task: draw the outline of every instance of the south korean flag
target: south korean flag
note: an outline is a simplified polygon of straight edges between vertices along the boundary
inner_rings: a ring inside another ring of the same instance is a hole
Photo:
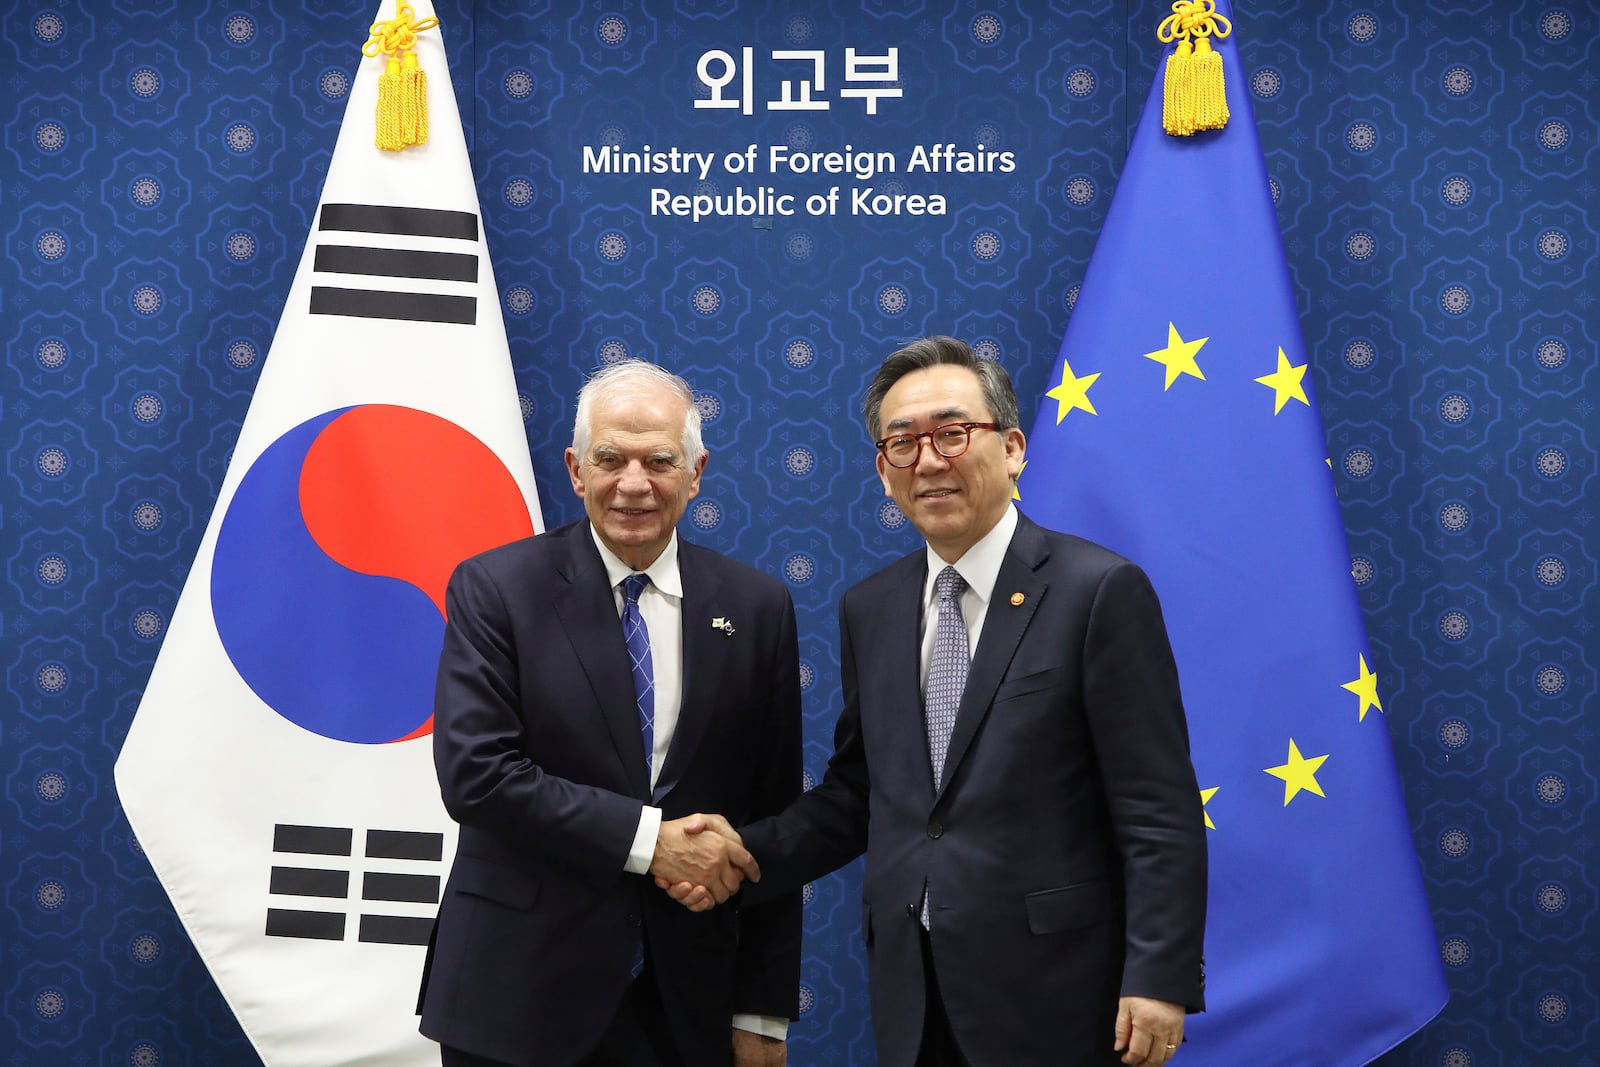
[[[438,1064],[438,1048],[418,1035],[414,1007],[427,937],[455,846],[455,827],[443,809],[431,758],[433,677],[443,636],[445,582],[460,559],[543,528],[471,169],[440,35],[428,3],[390,3],[376,13],[427,77],[425,111],[408,116],[419,137],[400,150],[379,149],[379,83],[389,59],[381,52],[361,62],[306,248],[212,515],[115,770],[118,791],[130,822],[195,946],[268,1067]]]

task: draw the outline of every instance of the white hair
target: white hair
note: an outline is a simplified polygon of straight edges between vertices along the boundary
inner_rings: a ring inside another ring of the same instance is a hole
[[[683,400],[687,408],[681,438],[681,444],[687,465],[694,466],[706,453],[701,432],[701,417],[691,388],[686,380],[657,365],[636,359],[628,359],[603,368],[590,377],[579,392],[573,431],[572,448],[581,463],[586,454],[591,440],[593,408],[603,399],[641,399],[665,392]]]

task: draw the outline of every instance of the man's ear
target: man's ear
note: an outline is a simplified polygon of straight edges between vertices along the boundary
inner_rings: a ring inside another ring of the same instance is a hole
[[[1026,438],[1020,428],[1012,428],[1004,431],[1003,438],[1008,474],[1014,482],[1020,474],[1024,461],[1026,446]]]
[[[692,468],[691,480],[688,492],[688,499],[693,499],[699,494],[701,477],[709,458],[709,452],[704,450]]]
[[[570,447],[565,450],[565,460],[574,493],[582,500],[585,496],[585,487],[581,478],[579,460],[574,450]]]

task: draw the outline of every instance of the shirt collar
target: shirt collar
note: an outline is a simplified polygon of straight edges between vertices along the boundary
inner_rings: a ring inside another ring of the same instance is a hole
[[[651,583],[661,592],[679,599],[683,597],[678,557],[678,540],[674,529],[668,544],[652,564],[642,572],[635,571],[610,551],[600,539],[591,523],[590,533],[606,571],[610,587],[614,589],[627,577],[634,573],[648,574]]]
[[[930,601],[936,576],[948,565],[954,566],[968,586],[986,606],[991,597],[1001,565],[1018,524],[1018,512],[1013,505],[1008,505],[1005,512],[992,529],[973,545],[954,564],[948,564],[930,547],[926,547],[927,571],[923,601],[925,605]]]

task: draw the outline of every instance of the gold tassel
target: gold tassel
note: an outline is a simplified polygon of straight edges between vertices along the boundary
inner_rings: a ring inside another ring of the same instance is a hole
[[[1158,38],[1164,43],[1177,43],[1166,65],[1163,89],[1163,127],[1173,136],[1189,136],[1200,130],[1224,128],[1229,118],[1221,57],[1211,46],[1210,37],[1224,38],[1231,33],[1231,21],[1215,13],[1215,0],[1177,0],[1172,5],[1173,14],[1164,19],[1158,29]]]
[[[1200,37],[1194,47],[1191,89],[1194,95],[1195,128],[1199,130],[1218,129],[1225,127],[1229,117],[1225,93],[1222,58],[1212,47],[1208,37]]]
[[[418,89],[416,78],[419,69],[414,52],[405,52],[402,58],[402,65],[399,77],[400,99],[400,128],[401,140],[407,145],[422,143],[417,138],[419,102],[417,97]]]
[[[375,147],[389,151],[400,151],[406,143],[402,135],[402,104],[403,86],[400,61],[392,57],[387,60],[385,72],[380,75],[376,110]]]
[[[399,3],[395,19],[374,23],[362,53],[371,58],[383,53],[387,58],[384,71],[379,77],[379,88],[375,119],[375,146],[382,150],[398,151],[410,145],[426,144],[429,132],[426,72],[421,67],[414,51],[418,33],[440,25],[435,16],[417,22],[414,10],[409,4]]]
[[[410,98],[415,110],[415,117],[411,127],[412,139],[410,143],[419,145],[427,143],[429,135],[429,119],[426,72],[416,61],[413,53],[408,53],[406,66],[410,68]]]
[[[1189,41],[1183,39],[1168,58],[1165,73],[1163,100],[1163,126],[1169,134],[1186,136],[1194,132],[1192,121],[1193,70],[1192,49]]]

